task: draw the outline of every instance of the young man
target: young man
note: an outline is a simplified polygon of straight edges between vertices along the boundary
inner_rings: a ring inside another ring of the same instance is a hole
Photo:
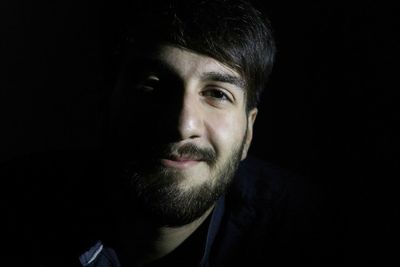
[[[33,237],[40,239],[39,252],[32,257],[44,266],[61,266],[77,264],[93,267],[162,266],[271,266],[300,263],[303,250],[299,241],[297,221],[305,222],[298,211],[289,205],[293,202],[302,201],[302,195],[290,195],[294,182],[288,175],[256,159],[246,159],[251,144],[259,97],[272,68],[275,49],[270,25],[248,2],[232,0],[187,1],[166,1],[161,5],[145,8],[132,14],[120,49],[121,65],[111,100],[109,137],[104,168],[97,161],[92,164],[80,163],[78,167],[60,167],[55,173],[63,173],[63,184],[51,179],[46,180],[49,196],[40,188],[32,188],[41,194],[27,199],[39,199],[37,206],[48,206],[47,199],[62,203],[52,210],[44,208],[35,213],[51,219],[34,226],[47,234]]]
[[[257,113],[257,102],[272,67],[275,48],[270,26],[249,3],[242,1],[178,1],[165,3],[133,18],[128,27],[122,53],[123,62],[112,102],[112,140],[118,140],[112,146],[116,155],[121,155],[126,167],[125,184],[131,199],[135,222],[139,217],[156,225],[156,241],[149,245],[150,249],[135,257],[144,263],[160,260],[177,251],[188,238],[202,226],[206,229],[195,246],[199,253],[187,258],[186,266],[207,265],[215,237],[210,234],[219,230],[218,222],[223,215],[225,193],[231,185],[240,161],[245,159],[252,140],[253,128]],[[133,254],[129,249],[125,254]],[[223,261],[230,259],[217,259]]]

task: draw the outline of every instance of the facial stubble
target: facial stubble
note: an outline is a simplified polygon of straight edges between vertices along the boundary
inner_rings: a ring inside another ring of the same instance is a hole
[[[245,141],[244,137],[242,141],[238,146],[231,149],[231,153],[224,162],[207,162],[211,174],[201,185],[194,185],[190,188],[182,189],[180,185],[183,179],[196,179],[196,177],[186,177],[179,171],[167,168],[159,165],[149,172],[143,172],[131,169],[127,174],[130,190],[130,200],[134,206],[139,207],[146,217],[159,226],[168,226],[175,227],[184,225],[192,222],[204,214],[228,189],[233,179],[235,173],[239,165]]]

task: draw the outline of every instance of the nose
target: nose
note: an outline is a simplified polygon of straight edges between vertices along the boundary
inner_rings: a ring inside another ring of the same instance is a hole
[[[182,100],[181,110],[179,111],[179,115],[177,129],[179,136],[181,140],[190,139],[201,137],[204,132],[204,126],[203,115],[201,109],[201,104],[195,94],[185,93]]]

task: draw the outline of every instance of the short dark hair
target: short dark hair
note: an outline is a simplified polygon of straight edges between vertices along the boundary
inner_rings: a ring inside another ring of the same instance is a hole
[[[257,106],[262,92],[272,69],[276,49],[270,23],[267,18],[263,18],[260,12],[253,7],[249,2],[241,0],[172,0],[162,1],[162,4],[154,4],[151,0],[136,7],[135,14],[127,14],[130,19],[126,22],[124,51],[134,57],[139,53],[143,55],[161,44],[169,44],[184,48],[213,58],[237,71],[244,79],[246,83],[246,109],[249,110]]]

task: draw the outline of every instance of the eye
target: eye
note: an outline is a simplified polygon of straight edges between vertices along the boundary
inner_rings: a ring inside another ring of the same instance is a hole
[[[202,93],[203,96],[212,98],[213,100],[220,101],[227,101],[232,102],[232,101],[229,97],[227,93],[226,94],[223,90],[216,88],[212,88],[204,91]]]
[[[157,76],[153,75],[149,75],[135,86],[136,88],[137,89],[143,92],[151,92],[155,90],[159,85],[159,79]]]

